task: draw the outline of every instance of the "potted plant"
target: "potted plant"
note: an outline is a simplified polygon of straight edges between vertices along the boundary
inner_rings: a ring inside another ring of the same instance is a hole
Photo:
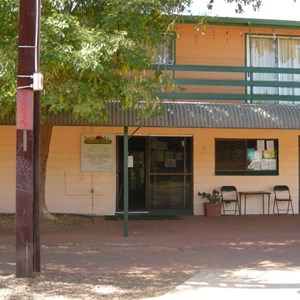
[[[198,195],[201,196],[202,199],[205,199],[209,202],[204,202],[204,215],[207,216],[221,216],[221,207],[222,207],[221,203],[221,199],[222,197],[220,192],[215,189],[210,193],[202,192],[198,192]]]

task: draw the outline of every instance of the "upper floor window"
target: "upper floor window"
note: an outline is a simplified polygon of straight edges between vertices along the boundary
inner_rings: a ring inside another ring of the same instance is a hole
[[[155,64],[173,64],[174,62],[174,41],[171,39],[167,39],[165,42],[155,49],[152,50],[152,58],[153,56],[152,63]]]
[[[300,38],[293,37],[279,36],[271,35],[273,36],[252,35],[248,35],[247,40],[247,51],[248,49],[247,62],[248,66],[254,67],[285,68],[292,68],[290,69],[300,68]],[[300,95],[300,88],[296,87],[285,87],[281,86],[263,86],[248,88],[248,93],[271,95],[288,95],[293,96]],[[300,82],[300,74],[291,73],[254,73],[251,79],[255,81],[277,81]],[[273,101],[273,103],[284,103],[287,101]],[[262,101],[254,101],[261,103]]]

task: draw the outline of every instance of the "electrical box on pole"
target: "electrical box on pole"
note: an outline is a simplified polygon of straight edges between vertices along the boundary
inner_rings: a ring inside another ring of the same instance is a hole
[[[33,90],[35,91],[39,91],[43,90],[43,85],[44,83],[43,78],[43,74],[39,73],[34,73],[33,76]]]

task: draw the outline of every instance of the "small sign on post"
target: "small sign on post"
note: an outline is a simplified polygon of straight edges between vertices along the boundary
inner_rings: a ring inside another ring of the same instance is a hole
[[[16,121],[17,129],[22,130],[33,130],[33,104],[34,94],[32,90],[30,89],[21,89],[17,91],[17,119]]]

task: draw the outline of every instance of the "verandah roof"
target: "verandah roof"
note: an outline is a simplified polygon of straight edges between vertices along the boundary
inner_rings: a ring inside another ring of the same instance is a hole
[[[84,119],[73,120],[70,115],[64,114],[49,116],[48,123],[55,125],[73,126],[80,125],[115,126],[131,126],[154,127],[197,128],[225,128],[280,129],[300,129],[300,105],[284,104],[285,105],[273,104],[266,105],[250,104],[211,104],[195,102],[163,102],[164,114],[159,117],[152,118],[138,122],[137,116],[137,112],[132,109],[123,111],[117,101],[108,103],[109,118],[107,122],[97,122],[92,123]]]
[[[131,126],[153,127],[188,128],[210,128],[273,129],[300,129],[300,105],[286,104],[282,105],[276,104],[266,104],[262,105],[254,104],[217,104],[193,102],[163,102],[164,114],[159,117],[138,121],[137,112],[132,109],[123,111],[118,102],[108,102],[109,117],[108,121],[91,122],[88,120],[80,118],[76,120],[67,113],[49,114],[46,123],[56,126]],[[0,120],[0,125],[15,125],[15,119]]]

